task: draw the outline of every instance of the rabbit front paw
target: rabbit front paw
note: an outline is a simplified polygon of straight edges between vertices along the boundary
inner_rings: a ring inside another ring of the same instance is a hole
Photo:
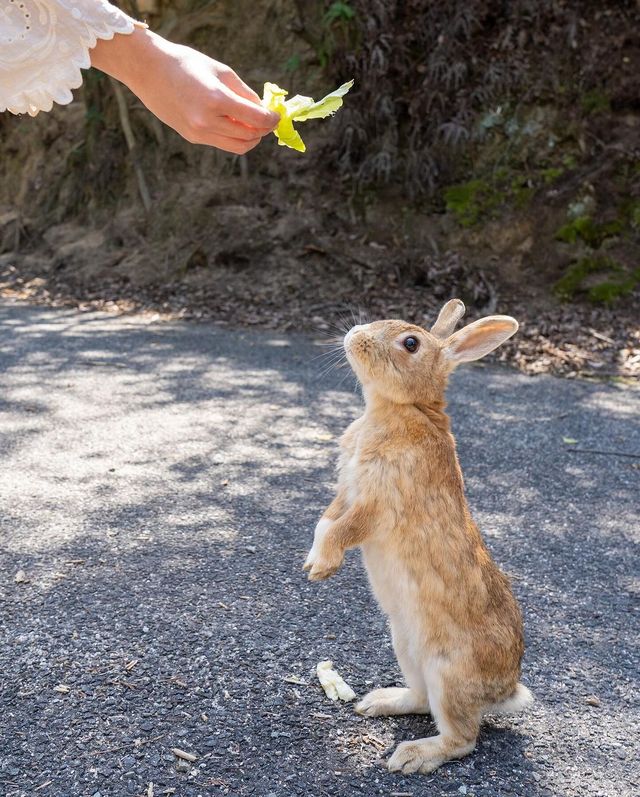
[[[334,574],[341,566],[344,554],[329,537],[329,532],[333,522],[329,519],[324,517],[318,521],[314,534],[314,539],[312,547],[307,556],[303,569],[309,572],[309,580],[323,580]]]
[[[335,574],[342,564],[343,556],[341,552],[336,551],[318,550],[314,544],[310,551],[303,567],[304,570],[308,571],[308,578],[313,581],[326,579]]]

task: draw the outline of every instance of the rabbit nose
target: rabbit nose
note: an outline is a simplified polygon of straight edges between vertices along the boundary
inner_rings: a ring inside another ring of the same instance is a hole
[[[363,325],[356,325],[351,328],[346,334],[344,340],[344,345],[348,344],[354,335],[358,332],[365,329],[370,325],[365,324]]]

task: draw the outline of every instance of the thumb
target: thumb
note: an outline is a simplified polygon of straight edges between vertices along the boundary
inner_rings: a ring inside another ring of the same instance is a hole
[[[280,115],[269,110],[261,105],[260,101],[246,99],[225,85],[225,91],[226,101],[223,107],[223,113],[243,124],[250,127],[265,131],[270,131],[274,129],[280,121]]]

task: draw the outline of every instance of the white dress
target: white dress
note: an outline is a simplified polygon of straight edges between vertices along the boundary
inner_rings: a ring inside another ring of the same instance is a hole
[[[51,110],[53,102],[66,104],[72,101],[71,89],[79,87],[82,82],[81,70],[90,66],[89,50],[96,45],[97,39],[111,39],[116,34],[131,34],[136,23],[126,14],[105,0],[0,0],[0,112],[8,110],[16,114],[27,113],[34,117],[38,112]]]

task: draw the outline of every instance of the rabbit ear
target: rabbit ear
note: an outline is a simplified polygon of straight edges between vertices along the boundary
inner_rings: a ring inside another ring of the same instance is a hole
[[[496,315],[484,318],[469,324],[448,338],[444,343],[443,352],[446,358],[454,365],[460,363],[479,359],[495,349],[515,333],[519,327],[516,320],[509,316],[500,316]]]
[[[458,299],[452,299],[443,306],[436,321],[429,332],[440,339],[445,339],[453,333],[458,322],[464,314],[466,309],[464,303]]]

